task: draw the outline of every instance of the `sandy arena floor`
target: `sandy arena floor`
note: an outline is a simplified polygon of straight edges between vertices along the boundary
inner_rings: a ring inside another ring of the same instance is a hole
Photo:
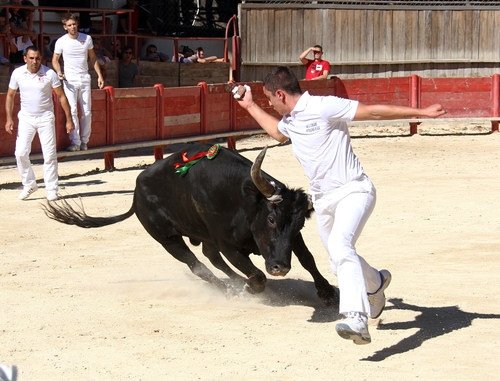
[[[500,203],[499,158],[500,134],[476,134],[482,128],[469,125],[466,136],[461,126],[434,126],[433,135],[398,136],[400,128],[358,128],[352,135],[370,135],[374,137],[353,139],[353,147],[378,190],[378,204],[359,241],[358,250],[374,267],[390,269],[394,278],[387,291],[388,307],[379,319],[370,323],[371,345],[357,346],[336,336],[337,312],[321,305],[309,274],[296,261],[286,278],[270,279],[263,295],[228,300],[165,252],[146,232],[135,217],[118,224],[99,229],[86,230],[49,220],[40,208],[46,194],[43,188],[25,202],[17,201],[21,183],[15,166],[0,166],[0,193],[2,230],[0,256],[0,362],[19,366],[19,381],[168,380],[275,380],[467,380],[496,378],[500,347],[496,332],[500,326]],[[103,172],[102,157],[60,162],[61,195],[80,196],[88,214],[102,216],[124,213],[130,206],[136,177],[144,166],[153,162],[153,153],[127,152],[128,157],[116,157],[114,172]],[[292,187],[308,188],[307,180],[293,155],[289,144],[279,145],[263,134],[237,142],[240,153],[252,160],[265,145],[270,145],[263,169]],[[323,274],[336,286],[313,219],[307,222],[303,234]],[[264,269],[260,257],[251,256],[260,269]],[[34,167],[41,180],[41,164]]]

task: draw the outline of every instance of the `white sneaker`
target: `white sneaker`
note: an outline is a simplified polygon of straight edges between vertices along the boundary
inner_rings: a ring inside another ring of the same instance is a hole
[[[33,193],[38,190],[38,187],[35,183],[35,185],[29,188],[24,188],[22,192],[18,195],[18,199],[20,200],[24,200],[28,198]]]
[[[336,330],[339,335],[343,338],[349,340],[353,340],[354,343],[358,345],[368,344],[371,343],[371,337],[368,330],[367,321],[367,317],[357,312],[349,312],[346,318],[341,322],[336,325]]]
[[[55,201],[59,199],[60,197],[57,191],[48,191],[47,193],[47,197],[46,197],[48,201]]]
[[[370,315],[369,313],[370,318],[375,319],[379,317],[384,309],[386,300],[384,291],[389,285],[391,281],[391,273],[387,270],[380,270],[381,285],[377,291],[371,294],[368,294],[368,296],[370,307]]]
[[[8,366],[1,364],[0,365],[0,381],[17,381],[17,367],[15,366]]]

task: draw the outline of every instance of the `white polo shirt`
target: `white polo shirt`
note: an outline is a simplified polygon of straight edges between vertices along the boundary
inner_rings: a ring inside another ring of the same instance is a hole
[[[284,115],[278,126],[280,132],[291,140],[293,151],[303,168],[310,182],[310,193],[317,196],[328,193],[362,175],[363,169],[351,146],[350,138],[346,121],[351,121],[355,116],[359,102],[332,96],[312,96],[307,92],[305,92],[289,115]]]
[[[53,113],[54,109],[52,97],[52,89],[62,86],[55,72],[47,66],[41,65],[37,73],[33,74],[27,69],[27,65],[23,65],[15,69],[10,77],[9,88],[15,90],[20,89],[20,101],[21,111],[32,116],[41,116],[46,113]]]
[[[88,51],[93,48],[92,38],[88,35],[83,33],[78,33],[77,39],[71,39],[67,33],[57,40],[55,44],[54,53],[63,55],[65,76],[68,80],[80,78],[83,75],[88,75]]]

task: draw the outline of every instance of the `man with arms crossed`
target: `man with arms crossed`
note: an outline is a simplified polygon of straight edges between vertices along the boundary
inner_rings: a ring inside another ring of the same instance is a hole
[[[27,48],[24,58],[26,64],[16,69],[12,73],[6,98],[6,119],[5,130],[11,135],[14,128],[14,124],[12,116],[16,91],[20,89],[20,110],[18,114],[19,123],[18,128],[15,153],[18,169],[22,179],[23,190],[17,197],[21,200],[25,200],[38,189],[36,178],[29,159],[29,155],[31,151],[31,144],[37,131],[40,140],[44,161],[44,180],[47,193],[47,200],[52,201],[58,199],[58,167],[56,147],[54,108],[52,94],[52,88],[59,98],[66,116],[66,129],[69,134],[74,128],[74,124],[71,118],[70,108],[59,79],[53,70],[41,64],[41,54],[38,48],[32,46]]]
[[[71,145],[66,149],[70,151],[87,150],[87,146],[91,132],[91,77],[88,71],[88,59],[90,58],[91,64],[94,68],[98,76],[98,86],[101,90],[104,86],[104,81],[97,58],[93,47],[92,38],[88,35],[79,32],[77,19],[74,14],[67,14],[62,18],[63,28],[68,32],[58,39],[55,44],[54,53],[52,60],[52,65],[60,80],[62,80],[64,85],[64,90],[70,104],[73,121],[75,125],[75,130],[70,133]],[[61,54],[63,55],[64,65],[64,75],[59,61]],[[80,104],[82,116],[78,121],[78,110],[77,103]]]
[[[295,75],[288,67],[277,67],[264,79],[263,90],[270,104],[282,117],[281,121],[267,113],[253,101],[252,92],[247,90],[238,102],[271,137],[281,142],[291,139],[294,154],[302,166],[308,178],[320,236],[329,255],[331,268],[337,277],[340,293],[339,312],[347,317],[336,325],[336,331],[344,339],[353,340],[355,344],[367,344],[371,342],[367,320],[381,315],[385,305],[385,291],[391,280],[391,274],[386,270],[379,271],[371,266],[356,252],[355,244],[375,205],[376,191],[352,149],[347,122],[353,120],[386,120],[410,117],[424,117],[435,118],[445,113],[443,107],[437,104],[421,109],[401,106],[383,105],[369,105],[333,96],[312,96],[307,92],[303,93]]]

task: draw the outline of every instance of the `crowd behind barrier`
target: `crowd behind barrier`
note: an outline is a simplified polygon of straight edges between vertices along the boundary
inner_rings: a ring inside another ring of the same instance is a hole
[[[37,31],[36,38],[33,38],[33,43],[40,48],[42,52],[48,52],[44,56],[42,63],[50,65],[50,56],[51,44],[64,33],[62,23],[57,23],[58,33],[49,33],[46,26],[49,22],[45,20],[51,15],[56,14],[60,16],[67,12],[79,14],[83,12],[88,13],[92,19],[99,19],[97,23],[92,20],[92,25],[99,29],[90,28],[89,34],[100,39],[101,47],[111,52],[117,65],[120,54],[118,44],[131,46],[135,53],[134,60],[140,66],[140,57],[146,54],[146,46],[152,43],[168,45],[172,50],[166,53],[171,57],[177,57],[185,44],[190,44],[193,48],[210,43],[215,43],[218,47],[222,46],[221,61],[226,62],[232,61],[232,71],[229,75],[238,80],[239,57],[239,38],[237,34],[237,19],[236,14],[226,22],[225,38],[221,36],[211,37],[191,37],[182,35],[176,36],[158,36],[149,34],[121,33],[113,33],[114,28],[109,16],[116,15],[131,15],[132,10],[126,9],[106,9],[102,8],[92,9],[71,7],[67,8],[43,6],[31,7],[33,6],[15,5],[21,10],[33,11],[37,16],[35,27]],[[0,40],[4,57],[9,57],[10,47],[7,42],[12,35],[0,34]],[[1,92],[6,91],[7,82],[1,80],[0,87]],[[4,14],[10,14],[11,5],[6,4],[3,9]],[[213,72],[218,72],[221,67],[212,66]],[[232,58],[229,57],[230,42],[232,45]],[[131,24],[131,17],[128,17],[128,23]],[[173,86],[170,82],[165,86]],[[113,81],[110,85],[117,86]],[[2,70],[2,80],[5,75]],[[207,78],[208,82],[212,78]]]
[[[162,159],[165,146],[179,142],[200,141],[222,138],[226,139],[229,147],[235,150],[237,138],[264,132],[247,112],[238,106],[231,93],[234,83],[209,84],[202,82],[196,86],[168,88],[160,84],[151,87],[122,89],[107,86],[104,90],[92,90],[92,132],[88,151],[66,152],[68,140],[65,130],[65,118],[59,103],[55,106],[58,158],[93,153],[104,153],[105,168],[114,168],[114,154],[119,151],[153,146],[155,158]],[[314,95],[335,95],[357,100],[369,104],[385,103],[417,107],[424,107],[440,102],[447,110],[446,118],[462,118],[491,122],[491,132],[498,131],[500,119],[500,75],[496,74],[488,78],[424,78],[414,75],[408,77],[367,79],[353,79],[343,80],[337,77],[318,81],[300,81],[302,89]],[[5,136],[0,141],[0,164],[15,163],[14,153],[15,136]],[[277,117],[280,116],[270,107],[260,82],[249,83],[255,100],[260,106]],[[418,125],[426,120],[409,118],[397,122],[410,127],[410,135],[418,133]],[[36,138],[33,143],[32,160],[41,158],[39,144]],[[5,113],[0,107],[0,123],[5,124]],[[19,110],[19,97],[16,96],[15,110]],[[0,103],[5,103],[5,94],[0,94]]]

